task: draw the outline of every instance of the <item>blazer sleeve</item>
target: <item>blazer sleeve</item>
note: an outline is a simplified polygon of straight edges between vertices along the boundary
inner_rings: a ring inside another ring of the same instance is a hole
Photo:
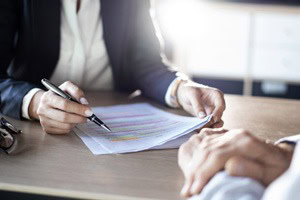
[[[130,41],[129,63],[128,66],[130,69],[131,76],[133,80],[133,84],[141,90],[144,96],[149,97],[158,101],[165,104],[165,95],[170,84],[176,77],[176,71],[172,69],[163,62],[162,55],[162,47],[158,37],[159,36],[159,32],[158,28],[152,18],[150,14],[150,9],[151,5],[149,0],[135,0],[134,3],[135,8],[131,15],[130,19],[132,20],[132,23],[130,28],[131,32],[129,41]]]
[[[18,2],[15,0],[1,0],[0,3],[0,110],[1,114],[7,115],[16,118],[21,119],[21,113],[22,101],[27,92],[36,86],[27,82],[22,81],[14,79],[13,76],[9,76],[8,73],[9,66],[11,63],[15,55],[15,45],[14,45],[18,29]]]

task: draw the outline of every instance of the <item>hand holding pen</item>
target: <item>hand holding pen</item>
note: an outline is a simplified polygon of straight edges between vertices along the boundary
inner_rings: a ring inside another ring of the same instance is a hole
[[[78,102],[78,100],[77,100],[69,94],[70,93],[65,92],[56,86],[48,80],[46,79],[42,79],[41,81],[42,83],[47,89],[64,98],[79,104],[84,104],[88,101],[83,97],[81,97]],[[87,118],[91,121],[98,125],[99,126],[110,132],[111,131],[106,124],[103,123],[96,115],[92,113],[92,115],[89,115]],[[90,114],[90,112],[88,113]],[[85,99],[82,99],[83,98]]]
[[[29,108],[29,114],[31,118],[39,119],[42,126],[45,132],[55,134],[64,134],[69,132],[78,124],[87,122],[87,117],[91,117],[93,114],[92,110],[87,106],[88,104],[83,92],[80,88],[71,82],[68,81],[59,86],[60,89],[65,92],[72,96],[75,100],[81,103],[81,104],[62,97],[55,93],[51,91],[40,91],[35,94],[30,103]]]

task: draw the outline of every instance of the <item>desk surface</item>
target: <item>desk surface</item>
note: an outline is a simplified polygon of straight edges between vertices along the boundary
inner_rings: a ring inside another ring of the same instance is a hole
[[[177,150],[155,150],[129,154],[94,156],[75,134],[56,136],[43,133],[38,122],[19,121],[8,118],[24,132],[19,146],[19,150],[13,155],[0,154],[0,189],[5,190],[71,197],[97,199],[173,199],[180,199],[179,192],[184,180],[177,164]],[[284,136],[300,133],[300,101],[233,96],[226,96],[227,108],[224,114],[225,128],[237,128],[244,127],[254,132],[260,137],[275,140]],[[145,101],[142,97],[131,99],[125,94],[109,93],[100,93],[96,95],[87,94],[91,105],[96,106]],[[170,109],[173,112],[179,112]]]

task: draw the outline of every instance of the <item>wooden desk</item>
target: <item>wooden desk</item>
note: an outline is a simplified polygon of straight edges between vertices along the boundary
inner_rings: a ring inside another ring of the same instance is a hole
[[[19,151],[13,155],[0,154],[0,189],[5,190],[69,197],[89,199],[170,199],[180,199],[179,192],[183,183],[183,177],[177,165],[177,150],[156,150],[129,154],[94,156],[75,134],[56,136],[43,133],[38,122],[20,121],[9,119],[25,132],[22,137]],[[258,136],[274,140],[284,136],[300,133],[300,101],[233,96],[226,96],[227,104],[227,109],[224,115],[225,127],[232,128],[245,127],[255,132]],[[146,100],[140,97],[131,100],[124,94],[99,93],[95,95],[88,94],[90,103],[95,106],[134,102]]]

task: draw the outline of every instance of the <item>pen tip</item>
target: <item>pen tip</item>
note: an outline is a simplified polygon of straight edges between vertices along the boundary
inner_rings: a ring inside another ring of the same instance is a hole
[[[112,132],[111,129],[100,120],[99,120],[96,116],[92,118],[91,121],[92,121],[98,125],[99,126],[100,126],[109,132]]]
[[[104,125],[102,127],[106,130],[110,132],[112,132],[110,128]]]

